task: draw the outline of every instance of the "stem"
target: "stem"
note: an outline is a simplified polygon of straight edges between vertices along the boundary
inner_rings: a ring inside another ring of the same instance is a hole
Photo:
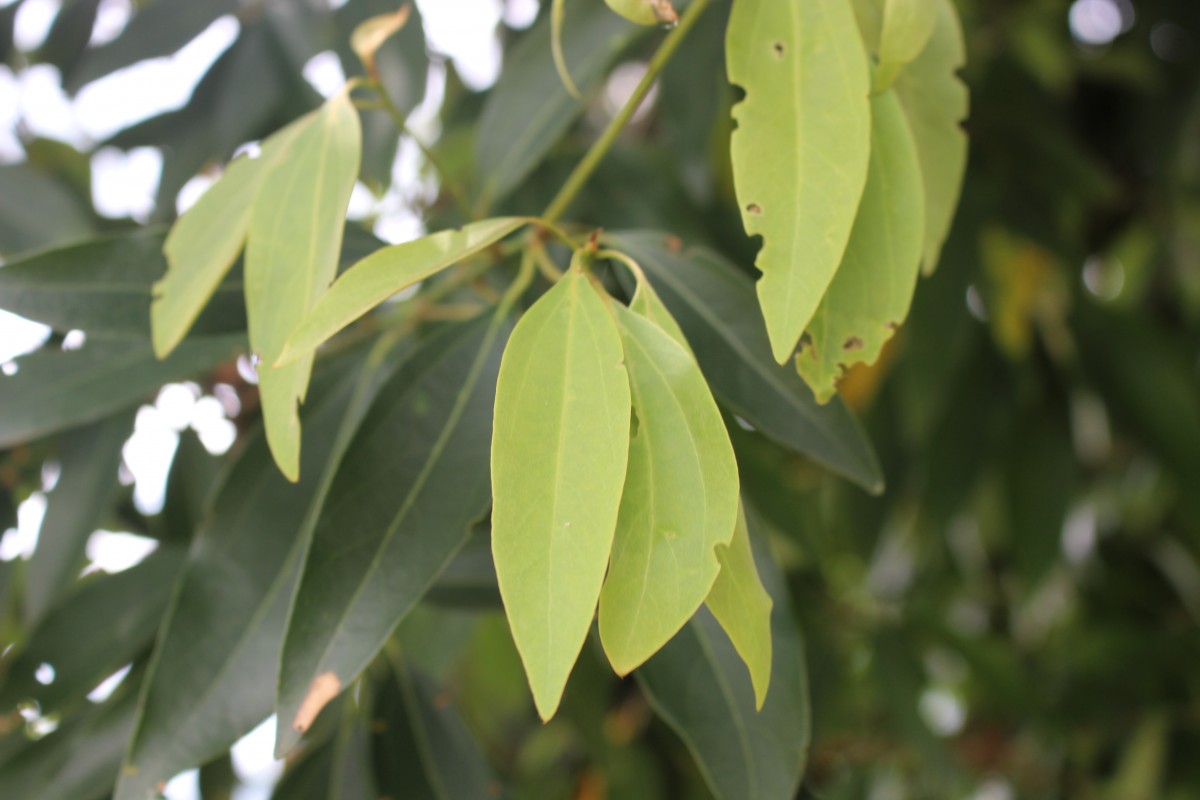
[[[641,104],[661,72],[708,5],[711,0],[692,0],[676,27],[669,33],[651,60],[643,77],[628,100],[575,168],[556,196],[541,216],[545,220],[552,223],[558,220],[577,196]]]

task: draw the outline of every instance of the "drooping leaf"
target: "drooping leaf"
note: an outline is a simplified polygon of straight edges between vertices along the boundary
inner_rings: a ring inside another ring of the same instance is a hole
[[[102,520],[118,489],[117,473],[123,445],[133,430],[134,421],[132,413],[125,412],[65,435],[57,456],[60,471],[58,481],[48,497],[47,508],[39,533],[37,546],[27,568],[25,618],[30,625],[42,618],[63,591],[82,571],[87,537],[101,526]]]
[[[622,343],[610,313],[586,274],[575,266],[520,319],[505,353],[498,382],[492,450],[493,513],[492,528],[493,553],[502,598],[540,715],[547,720],[557,708],[569,674],[591,626],[609,558],[627,464],[631,406],[629,383],[623,364]]]
[[[350,445],[313,534],[292,609],[281,662],[277,707],[279,718],[276,751],[286,754],[306,731],[322,705],[352,682],[372,659],[399,622],[427,590],[468,537],[473,523],[486,513],[488,497],[488,446],[497,373],[508,327],[505,321],[483,319],[445,331],[420,349],[389,382]],[[319,695],[312,692],[317,687],[330,687]]]
[[[607,235],[604,241],[637,260],[686,335],[718,400],[772,439],[823,464],[875,493],[883,489],[883,476],[870,443],[855,419],[839,400],[821,407],[793,367],[774,364],[750,280],[728,261],[703,248],[684,248],[675,238],[665,234],[646,231]]]
[[[678,22],[678,16],[670,0],[604,0],[613,11],[632,22],[639,25],[674,24]]]
[[[377,389],[380,375],[390,372],[389,361],[363,367],[357,357],[315,376],[312,402],[305,412],[308,440],[303,459],[304,473],[301,482],[292,485],[276,469],[260,430],[222,479],[204,523],[194,541],[159,637],[159,642],[143,686],[136,729],[131,737],[115,798],[119,800],[142,800],[160,781],[214,758],[269,715],[290,600],[299,572],[301,554],[346,445]]]
[[[783,575],[765,547],[752,519],[751,538],[759,574],[775,603],[770,626],[774,643],[769,691],[761,710],[756,712],[754,687],[738,653],[707,610],[703,610],[667,646],[635,673],[653,708],[683,739],[717,800],[756,798],[763,800],[789,800],[794,797],[804,771],[810,735],[808,683],[801,637],[791,610]]]
[[[12,445],[60,430],[95,421],[142,400],[164,383],[179,381],[231,358],[243,345],[243,336],[200,337],[183,344],[165,361],[156,360],[149,343],[101,341],[89,342],[81,349],[65,352],[42,350],[17,360],[17,374],[0,378],[0,447]]]
[[[736,522],[739,492],[737,465],[721,415],[691,354],[651,321],[616,304],[614,310],[623,344],[636,424],[631,433],[628,464],[609,569],[599,600],[599,632],[606,654],[618,674],[627,675],[659,649],[691,618],[709,593],[720,567],[714,548],[730,544]]]
[[[797,369],[822,403],[832,398],[844,370],[858,363],[872,364],[907,315],[919,272],[924,234],[924,195],[916,149],[903,110],[891,91],[872,97],[872,150],[867,182],[852,233],[840,266],[807,329],[806,338],[796,359]]]
[[[288,340],[281,357],[284,364],[309,353],[335,333],[391,296],[456,263],[481,252],[517,229],[528,220],[521,218],[498,218],[471,223],[458,230],[443,231],[409,242],[380,249],[353,266],[322,295]]]
[[[284,367],[274,366],[289,336],[335,277],[347,207],[359,171],[361,144],[359,118],[347,91],[341,91],[314,113],[296,123],[294,135],[285,145],[287,153],[268,165],[251,214],[246,252],[245,279],[251,346],[259,361],[258,379],[267,441],[282,472],[293,481],[299,478],[300,428],[297,404],[304,401],[312,366],[311,355]]]
[[[140,231],[132,234],[104,237],[37,252],[0,268],[0,307],[63,332],[83,330],[89,337],[150,339],[151,286],[164,274],[163,235],[156,231]],[[207,334],[245,331],[245,317],[240,286],[231,283],[215,287],[215,296],[194,327],[197,333]]]
[[[401,30],[407,22],[412,11],[412,5],[405,4],[392,13],[375,16],[361,22],[353,31],[350,38],[350,45],[370,76],[378,75],[375,60],[376,53],[386,41]]]
[[[551,0],[550,14],[551,18],[551,48],[555,68],[564,87],[572,97],[582,101],[582,96],[572,77],[564,55],[562,40],[562,31],[565,15],[565,0]]]
[[[548,19],[540,22],[506,58],[506,65],[496,86],[489,94],[479,122],[475,151],[476,166],[481,183],[481,206],[485,208],[509,193],[536,167],[582,112],[583,107],[562,84],[554,68],[551,45],[551,27]],[[585,94],[596,85],[611,62],[637,29],[593,0],[567,0],[562,40],[565,63],[580,89]]]
[[[731,82],[745,89],[746,97],[732,109],[737,125],[731,140],[734,181],[746,233],[764,238],[755,264],[763,274],[756,286],[776,362],[785,363],[790,357],[842,259],[865,182],[870,151],[869,66],[849,0],[779,3],[775,0],[738,0],[733,6],[727,31],[727,68]]]
[[[183,560],[180,548],[161,547],[140,564],[117,574],[98,576],[69,596],[46,616],[13,660],[0,687],[0,710],[11,711],[19,702],[36,701],[42,714],[50,714],[69,702],[78,702],[105,678],[132,660],[150,645],[169,598],[174,578]],[[41,664],[48,664],[54,669],[54,680],[44,685],[35,677]]]
[[[967,162],[968,141],[962,125],[968,114],[969,98],[967,89],[956,73],[965,65],[966,53],[960,22],[952,0],[931,0],[936,7],[937,19],[930,40],[919,56],[905,67],[896,78],[894,89],[907,115],[920,159],[926,203],[923,271],[928,275],[935,269],[955,215]]]
[[[417,800],[452,800],[456,798],[487,798],[498,794],[498,787],[483,754],[456,710],[438,699],[438,688],[431,679],[398,659],[391,663],[378,694],[373,719],[381,724],[374,735],[372,746],[380,795]]]
[[[938,16],[938,4],[933,0],[884,0],[874,88],[877,93],[889,88],[902,68],[916,58],[927,45],[936,25]]]
[[[769,688],[773,661],[771,628],[772,598],[763,585],[756,566],[745,513],[739,505],[737,523],[732,541],[728,546],[719,546],[716,550],[720,571],[705,602],[708,609],[727,635],[749,670],[757,709],[761,710]]]

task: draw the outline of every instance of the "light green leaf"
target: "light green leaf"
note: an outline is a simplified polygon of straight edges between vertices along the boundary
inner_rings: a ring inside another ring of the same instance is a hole
[[[475,148],[476,167],[481,180],[480,206],[486,208],[515,189],[557,143],[585,108],[561,83],[553,63],[550,20],[542,20],[505,58],[505,67],[495,87],[488,94],[479,124]],[[584,94],[598,84],[608,66],[638,30],[594,0],[566,0],[562,37],[564,63]]]
[[[925,190],[926,213],[923,270],[927,275],[935,269],[955,215],[966,167],[968,142],[962,123],[968,115],[969,97],[967,89],[956,74],[965,64],[966,54],[960,22],[952,0],[934,0],[937,8],[937,22],[930,41],[918,57],[904,68],[895,81],[894,88],[907,115],[918,152]]]
[[[883,476],[870,443],[856,419],[839,399],[825,406],[818,405],[809,389],[791,364],[782,367],[772,360],[768,340],[757,305],[752,281],[733,264],[705,248],[684,248],[677,238],[653,231],[610,233],[605,242],[636,259],[685,333],[716,396],[726,406],[775,441],[799,453],[803,453],[875,493],[883,489]]]
[[[649,281],[643,275],[638,278],[637,287],[629,306],[631,310],[651,321],[685,350],[690,355],[694,355],[684,333]]]
[[[687,350],[649,320],[614,303],[613,307],[623,343],[636,423],[629,443],[629,460],[608,573],[599,601],[599,632],[606,654],[618,674],[626,675],[661,648],[692,617],[710,591],[720,569],[715,547],[730,544],[736,522],[739,490],[737,464],[721,415],[696,362]]]
[[[496,379],[508,325],[505,320],[484,318],[445,330],[416,352],[386,385],[348,449],[313,534],[289,620],[279,673],[277,753],[286,754],[299,740],[323,704],[358,677],[403,618],[430,587],[470,535],[472,524],[486,514],[488,499],[488,453]],[[333,688],[314,695],[313,687]]]
[[[570,71],[565,59],[562,42],[562,31],[565,15],[564,4],[566,0],[551,0],[551,47],[555,68],[564,87],[572,97],[582,100],[582,95],[571,76]]]
[[[642,25],[673,24],[678,22],[678,16],[670,0],[605,0],[608,6],[616,13],[636,24]]]
[[[728,546],[717,546],[716,552],[721,568],[705,604],[724,630],[749,670],[755,696],[756,708],[761,711],[770,683],[772,659],[771,615],[773,601],[761,582],[755,562],[744,510],[739,506],[733,540]]]
[[[157,361],[148,342],[90,341],[80,350],[63,352],[52,349],[41,350],[17,360],[18,372],[13,376],[0,376],[0,447],[26,442],[39,436],[103,418],[118,410],[137,403],[165,383],[181,380],[231,358],[244,345],[242,336],[199,338],[186,342],[165,361]]]
[[[803,642],[793,614],[783,574],[772,558],[748,508],[750,537],[759,574],[774,603],[770,626],[774,644],[771,663],[771,690],[760,710],[756,711],[755,691],[741,658],[712,615],[702,609],[683,631],[635,673],[653,709],[683,739],[717,800],[790,800],[795,797],[805,766],[810,736],[810,708]]]
[[[732,109],[737,123],[731,142],[735,189],[747,234],[764,238],[756,263],[763,274],[756,286],[776,362],[787,362],[841,261],[865,182],[870,149],[869,66],[849,0],[810,0],[782,3],[777,0],[738,0],[733,6],[727,31],[727,65],[730,81],[746,90],[746,98]]]
[[[884,4],[874,88],[875,92],[881,92],[890,87],[901,69],[918,56],[928,43],[937,22],[938,12],[937,3],[942,0],[884,0]]]
[[[841,265],[808,328],[806,340],[796,358],[797,369],[821,402],[827,402],[836,392],[836,385],[844,370],[857,363],[874,363],[882,348],[907,315],[919,272],[924,232],[924,195],[916,148],[905,115],[893,92],[889,91],[872,98],[872,147],[870,169],[855,225]]]
[[[621,340],[610,312],[587,276],[576,266],[534,304],[518,323],[505,352],[498,381],[492,449],[493,515],[492,541],[498,581],[512,631],[541,717],[548,720],[556,711],[568,677],[591,626],[609,558],[626,471],[631,409],[629,381],[623,363]]]
[[[293,482],[299,478],[300,426],[297,403],[304,401],[312,366],[311,355],[284,367],[274,367],[287,339],[336,275],[347,206],[359,170],[361,147],[359,118],[346,90],[297,123],[286,150],[265,174],[251,216],[245,267],[246,298],[251,346],[259,361],[258,378],[267,441],[282,472]]]
[[[379,249],[350,268],[320,298],[288,340],[280,359],[284,365],[308,354],[327,339],[389,297],[450,266],[482,251],[528,222],[527,218],[497,218],[471,223],[458,230],[446,230],[409,242]]]

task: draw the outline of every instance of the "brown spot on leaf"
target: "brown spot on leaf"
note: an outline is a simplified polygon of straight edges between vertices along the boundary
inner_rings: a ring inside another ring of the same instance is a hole
[[[755,203],[751,203],[746,206],[747,212],[753,215],[762,215],[762,208],[759,204]]]
[[[341,689],[341,683],[334,672],[328,671],[317,676],[313,681],[296,715],[292,725],[293,729],[300,733],[305,733],[311,726],[322,709],[333,699],[337,696]]]
[[[780,41],[776,41],[773,45],[773,50],[777,58],[783,58],[785,54],[785,48],[784,43]]]
[[[668,249],[673,253],[677,253],[681,252],[683,245],[681,239],[678,237],[670,234],[666,239],[665,243]]]
[[[852,351],[862,349],[864,345],[862,339],[856,336],[849,336],[844,342],[841,349],[848,351]]]
[[[448,708],[453,705],[453,697],[451,693],[447,691],[444,691],[437,694],[433,699],[434,706],[439,709],[443,709]]]

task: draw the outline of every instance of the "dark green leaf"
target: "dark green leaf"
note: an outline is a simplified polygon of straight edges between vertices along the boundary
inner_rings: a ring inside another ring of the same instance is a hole
[[[0,256],[8,256],[84,237],[92,233],[92,225],[86,202],[62,182],[26,163],[0,165]]]

